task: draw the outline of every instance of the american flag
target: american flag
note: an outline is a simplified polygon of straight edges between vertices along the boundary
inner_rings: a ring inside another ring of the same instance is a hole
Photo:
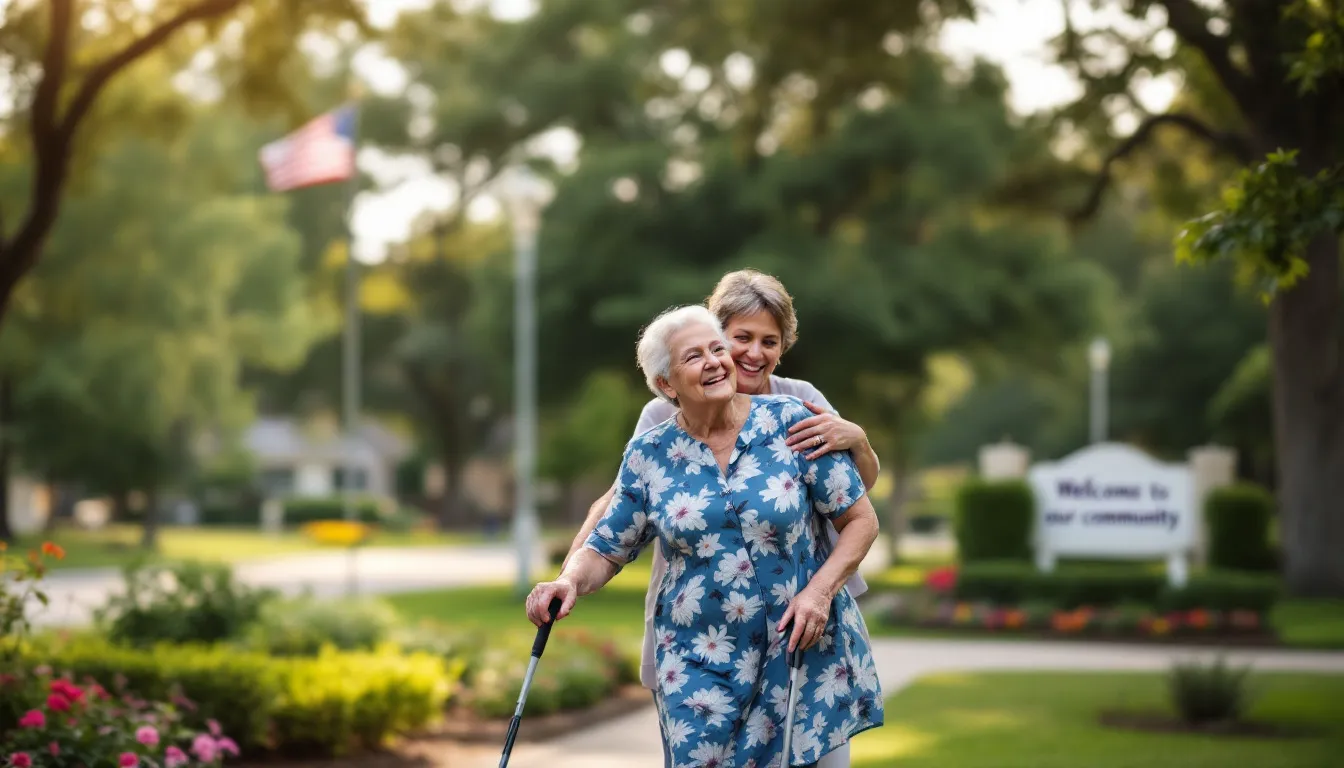
[[[317,185],[347,180],[355,173],[355,107],[345,106],[319,116],[287,136],[264,146],[260,153],[260,161],[265,172],[267,184],[272,191],[285,191]]]

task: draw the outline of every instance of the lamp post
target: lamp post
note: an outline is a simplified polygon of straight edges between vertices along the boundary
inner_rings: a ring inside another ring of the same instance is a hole
[[[515,509],[513,528],[518,560],[518,578],[516,589],[519,595],[525,595],[532,587],[530,571],[539,530],[535,498],[536,432],[536,356],[535,279],[538,234],[542,210],[547,201],[547,188],[524,165],[505,176],[503,194],[513,231],[515,254],[515,415],[514,434],[515,456]]]
[[[1089,366],[1091,371],[1090,442],[1094,444],[1107,440],[1108,412],[1107,376],[1111,357],[1111,350],[1108,341],[1101,336],[1091,342],[1088,351]]]

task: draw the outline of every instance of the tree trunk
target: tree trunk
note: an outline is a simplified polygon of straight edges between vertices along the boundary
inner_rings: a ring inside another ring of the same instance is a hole
[[[0,377],[0,541],[12,542],[13,536],[9,518],[10,478],[12,459],[11,441],[9,433],[12,411],[12,385],[9,377]]]
[[[1332,235],[1316,239],[1308,249],[1309,276],[1274,301],[1269,319],[1274,371],[1273,403],[1278,466],[1278,500],[1287,587],[1294,595],[1344,597],[1344,359],[1344,340],[1341,336],[1340,242]]]
[[[157,536],[159,527],[158,492],[156,488],[152,487],[146,492],[145,503],[145,508],[143,512],[143,532],[141,546],[145,551],[153,551],[157,549]]]
[[[445,476],[445,488],[442,500],[438,508],[438,527],[440,531],[446,531],[452,528],[455,522],[460,522],[462,518],[462,511],[465,499],[462,479],[464,474],[464,467],[461,462],[454,459],[445,458],[443,464]]]

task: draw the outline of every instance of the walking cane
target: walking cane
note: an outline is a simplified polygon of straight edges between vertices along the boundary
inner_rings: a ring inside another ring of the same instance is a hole
[[[506,768],[518,731],[526,699],[536,668],[544,650],[552,628],[562,606],[562,600],[557,597],[552,600],[549,606],[549,620],[539,628],[533,646],[528,668],[521,688],[514,715],[509,726],[499,768]]]
[[[783,756],[780,764],[781,768],[785,768],[790,765],[792,744],[792,739],[798,690],[798,674],[802,665],[803,650],[800,644],[789,656],[790,678],[787,705],[787,714],[784,729]]]

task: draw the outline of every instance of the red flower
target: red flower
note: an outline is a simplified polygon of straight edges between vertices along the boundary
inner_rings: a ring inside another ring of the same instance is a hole
[[[58,560],[65,558],[65,552],[63,548],[52,542],[44,542],[41,546],[41,550],[44,555],[51,556]]]
[[[32,764],[31,756],[27,753],[23,752],[15,753],[10,757],[10,764],[15,768],[31,768]]]
[[[46,724],[46,716],[39,710],[30,710],[19,720],[18,725],[23,728],[43,728]]]
[[[64,679],[53,680],[50,686],[51,692],[62,696],[72,703],[80,700],[84,697],[85,693],[83,689]]]
[[[139,764],[139,758],[134,752],[124,752],[120,755],[118,763],[121,768],[136,768]]]
[[[50,754],[54,757],[58,757],[60,754],[60,745],[54,741],[49,744],[49,750]]]
[[[936,593],[946,593],[951,591],[955,588],[957,581],[957,571],[955,567],[946,566],[931,570],[926,576],[925,581],[926,588]]]
[[[52,693],[47,700],[47,707],[54,712],[61,712],[68,711],[71,707],[71,702],[65,697],[57,693]]]

